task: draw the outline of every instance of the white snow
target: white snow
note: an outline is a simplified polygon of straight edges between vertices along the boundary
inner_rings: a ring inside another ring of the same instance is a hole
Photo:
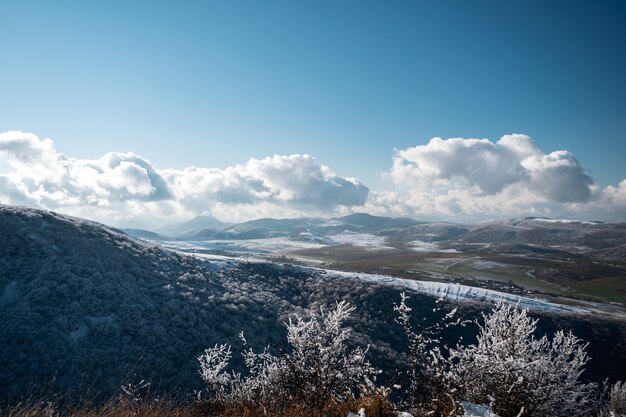
[[[323,239],[319,236],[305,232],[300,235],[305,238],[310,234],[311,240],[303,239],[293,239],[289,237],[282,237],[258,239],[232,240],[177,241],[156,241],[163,246],[172,249],[194,249],[215,250],[231,252],[266,252],[279,254],[291,252],[304,249],[316,249],[328,246],[334,244],[349,244],[370,249],[394,249],[386,246],[385,237],[364,233],[358,233],[345,231],[329,238]]]
[[[279,238],[256,239],[244,240],[236,242],[237,246],[250,250],[264,252],[281,253],[304,249],[315,249],[327,246],[321,243],[297,240],[293,240],[287,237],[277,237]]]
[[[420,240],[415,240],[410,242],[409,241],[409,246],[414,250],[420,252],[433,252],[438,251],[438,246],[436,243],[428,242]]]
[[[322,227],[333,227],[345,225],[341,222],[336,220],[330,220],[320,225]]]
[[[15,281],[11,281],[5,285],[2,295],[0,297],[0,306],[2,306],[9,303],[13,300],[18,296],[17,285],[17,281],[13,280]]]
[[[464,411],[463,417],[499,417],[491,411],[490,407],[484,405],[480,405],[474,404],[467,402],[462,402],[462,406]]]
[[[483,288],[464,285],[453,283],[415,280],[407,279],[385,275],[357,273],[323,269],[319,269],[326,274],[332,276],[357,278],[367,281],[376,282],[406,288],[414,291],[431,295],[442,298],[458,301],[481,301],[504,302],[521,306],[519,307],[545,311],[587,313],[593,311],[591,308],[577,307],[562,305],[550,302],[546,300],[516,295]]]
[[[165,247],[172,249],[191,249],[210,250],[232,252],[259,252],[282,253],[304,249],[315,249],[328,246],[322,243],[299,240],[294,240],[287,237],[278,237],[276,238],[255,239],[241,240],[215,240],[193,241],[159,241],[158,243]]]
[[[536,218],[532,220],[534,221],[550,223],[560,223],[569,224],[573,223],[589,225],[594,225],[601,224],[600,222],[592,221],[575,220],[571,219],[554,219],[540,218]]]
[[[359,233],[353,232],[345,231],[341,233],[332,236],[333,240],[339,244],[349,244],[356,246],[368,248],[385,249],[392,249],[386,245],[386,238],[382,236],[378,236],[366,233]]]
[[[500,417],[492,412],[488,406],[482,405],[478,405],[466,402],[462,402],[464,413],[462,417]],[[367,417],[363,409],[360,409],[358,415],[351,412],[348,413],[347,417]],[[406,412],[398,412],[397,417],[413,417],[412,415]]]
[[[410,242],[409,241],[409,245],[412,250],[419,252],[430,252],[451,253],[455,253],[459,252],[455,249],[440,249],[437,243],[430,242],[419,240],[414,240]]]
[[[482,270],[489,270],[493,268],[504,267],[508,267],[509,265],[497,262],[484,260],[476,260],[473,262],[473,266],[475,269]]]
[[[89,330],[88,326],[82,324],[79,328],[71,332],[70,331],[69,337],[73,342],[77,342],[83,339],[87,336]]]

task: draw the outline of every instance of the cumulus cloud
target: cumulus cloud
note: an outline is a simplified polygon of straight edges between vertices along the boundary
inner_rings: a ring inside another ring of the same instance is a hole
[[[200,208],[213,201],[223,203],[242,204],[260,202],[284,203],[290,206],[294,206],[326,209],[341,205],[345,206],[364,205],[369,189],[356,179],[337,176],[330,168],[318,164],[312,156],[295,154],[288,156],[277,155],[263,159],[250,159],[247,163],[223,169],[189,168],[182,170],[165,170],[164,175],[176,191],[178,199],[191,207]]]
[[[485,139],[473,139],[455,138],[449,139],[433,138],[427,144],[396,151],[391,168],[387,175],[402,192],[399,198],[414,211],[414,215],[424,218],[437,218],[473,220],[487,218],[525,215],[564,216],[582,215],[588,217],[599,213],[600,203],[608,206],[602,210],[604,217],[609,212],[620,212],[625,208],[619,189],[614,187],[601,188],[590,176],[571,152],[563,150],[545,153],[526,135],[515,134],[504,136],[496,142]]]
[[[50,139],[41,140],[33,134],[11,131],[0,134],[0,155],[12,169],[3,176],[3,183],[19,190],[32,201],[36,201],[43,207],[54,208],[83,205],[109,205],[113,202],[131,200],[152,201],[170,198],[169,188],[163,179],[149,162],[131,153],[108,153],[98,160],[75,159],[58,153]],[[6,193],[2,193],[5,199],[9,199]]]
[[[403,184],[407,181],[432,186],[446,186],[452,181],[461,181],[475,187],[484,194],[493,194],[499,192],[508,185],[524,179],[528,175],[527,171],[520,163],[520,159],[533,155],[536,149],[529,137],[520,137],[517,141],[503,140],[494,143],[486,139],[466,139],[456,138],[445,140],[438,138],[434,138],[426,145],[406,149],[397,152],[393,159],[392,177],[396,183]]]
[[[9,157],[9,162],[13,165],[19,167],[27,166],[30,164],[38,165],[42,164],[47,165],[54,161],[56,154],[52,140],[48,139],[40,140],[35,134],[10,131],[8,132],[0,133],[0,153]]]
[[[396,189],[371,191],[357,179],[338,175],[309,155],[276,155],[224,168],[192,167],[178,170],[157,168],[144,158],[132,153],[110,152],[97,159],[76,159],[58,152],[51,139],[40,139],[34,134],[13,131],[0,134],[0,203],[17,204],[51,209],[112,224],[147,228],[209,212],[223,220],[235,222],[264,217],[330,216],[362,211],[377,215],[406,216],[426,220],[470,221],[494,218],[529,216],[563,217],[618,221],[626,221],[626,180],[616,186],[600,187],[570,151],[543,152],[528,135],[507,135],[494,142],[487,139],[433,138],[427,144],[396,151],[389,171],[385,174]]]
[[[546,155],[535,155],[523,159],[520,163],[527,171],[530,176],[529,189],[545,197],[547,200],[566,203],[585,202],[589,201],[592,195],[592,191],[595,186],[595,182],[584,170],[573,154],[567,151],[556,151]]]
[[[338,176],[329,168],[320,164],[310,155],[277,155],[263,159],[251,159],[245,163],[223,169],[190,167],[182,170],[158,169],[145,159],[132,153],[108,153],[98,159],[75,159],[57,152],[51,139],[41,139],[30,133],[13,131],[0,134],[0,159],[9,164],[9,172],[0,175],[0,203],[24,204],[59,210],[114,223],[137,223],[137,219],[185,217],[213,210],[226,214],[225,219],[241,218],[240,213],[270,214],[289,213],[294,215],[329,212],[341,207],[360,206],[365,203],[370,190],[357,179]]]

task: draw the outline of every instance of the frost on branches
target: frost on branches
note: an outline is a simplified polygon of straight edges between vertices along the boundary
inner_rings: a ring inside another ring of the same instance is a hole
[[[451,359],[454,364],[451,374],[456,385],[460,388],[463,398],[478,404],[489,404],[495,413],[503,417],[529,416],[586,416],[591,406],[591,396],[595,388],[594,384],[583,384],[578,380],[588,359],[585,350],[586,345],[572,334],[558,331],[550,342],[545,336],[539,339],[534,338],[537,321],[528,316],[528,310],[520,310],[516,307],[500,303],[489,315],[483,315],[484,324],[479,324],[478,344],[451,350]]]
[[[600,417],[626,417],[626,382],[622,381],[619,381],[611,386],[608,386],[608,392],[606,392],[606,398],[604,398],[603,405],[599,414]]]
[[[201,373],[211,401],[232,405],[260,406],[277,410],[297,402],[318,410],[329,402],[341,402],[374,388],[373,380],[377,372],[366,359],[367,349],[347,347],[350,330],[343,326],[354,310],[347,302],[339,302],[334,310],[326,313],[322,308],[319,315],[308,319],[297,316],[287,323],[287,339],[290,349],[284,352],[278,349],[276,354],[271,353],[269,348],[258,354],[249,349],[242,353],[249,373],[244,377],[238,373],[226,371],[231,357],[231,346],[220,345],[207,349],[199,358]],[[240,336],[246,345],[245,337]]]
[[[393,306],[398,315],[396,321],[402,328],[409,342],[409,350],[411,365],[409,372],[409,386],[405,394],[407,406],[418,412],[427,412],[431,416],[452,415],[461,410],[460,405],[455,396],[455,391],[451,383],[447,369],[448,362],[441,352],[441,343],[440,333],[442,329],[454,325],[465,325],[460,319],[454,319],[456,309],[445,314],[432,324],[428,324],[425,317],[420,318],[415,325],[411,321],[411,313],[412,309],[405,303],[409,297],[401,293],[401,304]],[[442,309],[436,306],[433,310],[433,314],[439,313]],[[437,305],[443,300],[439,298]]]

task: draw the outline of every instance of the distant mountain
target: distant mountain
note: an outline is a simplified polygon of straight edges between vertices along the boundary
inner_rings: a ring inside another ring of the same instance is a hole
[[[437,242],[444,241],[463,235],[471,230],[471,226],[466,226],[447,223],[428,223],[410,226],[394,234],[388,238],[391,243],[404,243],[417,240],[428,242]]]
[[[152,240],[161,240],[165,239],[165,237],[157,233],[150,231],[142,229],[125,228],[121,230],[127,234],[131,236],[143,239]]]
[[[526,251],[549,250],[573,248],[579,251],[586,251],[595,256],[604,257],[615,257],[624,252],[623,247],[626,243],[626,223],[606,224],[599,222],[564,220],[556,220],[529,217],[527,218],[471,224],[432,223],[413,225],[390,236],[387,241],[397,246],[406,245],[413,241],[437,242],[442,246],[466,250],[487,246],[490,252],[507,252],[516,248]]]
[[[226,224],[211,215],[199,215],[187,221],[175,223],[156,229],[161,235],[176,237],[196,232],[207,229],[215,229],[225,225]]]
[[[417,221],[407,218],[395,218],[376,216],[365,213],[356,213],[334,219],[345,224],[354,225],[369,229],[401,228],[407,227],[418,223]]]
[[[186,234],[184,238],[197,239],[261,239],[288,236],[294,233],[313,228],[324,221],[321,219],[309,218],[281,219],[264,218],[237,224],[226,225],[215,229],[206,229],[198,232]]]
[[[364,213],[358,213],[347,216],[329,219],[315,218],[304,218],[282,219],[265,218],[242,223],[207,229],[181,236],[186,239],[260,239],[278,237],[287,237],[308,231],[319,236],[331,237],[336,234],[346,231],[385,235],[389,235],[418,222],[411,219],[374,216]]]
[[[519,253],[550,253],[564,251],[584,252],[593,257],[605,259],[623,259],[626,245],[626,223],[608,224],[592,221],[530,217],[470,224],[438,223],[427,223],[405,218],[393,218],[360,213],[355,213],[346,216],[327,219],[321,218],[298,218],[284,219],[264,218],[236,224],[224,224],[209,216],[201,216],[178,227],[177,235],[180,240],[237,240],[283,238],[329,245],[337,244],[333,236],[346,232],[368,234],[386,238],[386,244],[397,247],[413,247],[414,241],[436,243],[439,248],[459,250],[464,252]],[[164,237],[152,235],[146,231],[130,230],[129,234],[146,239],[158,240]],[[211,227],[200,230],[194,228],[211,223]]]

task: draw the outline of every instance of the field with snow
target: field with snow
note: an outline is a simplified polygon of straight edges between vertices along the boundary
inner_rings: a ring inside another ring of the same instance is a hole
[[[343,271],[385,275],[415,280],[457,284],[509,293],[519,296],[540,296],[556,304],[585,306],[591,304],[604,305],[604,309],[612,314],[616,311],[624,312],[618,306],[626,304],[626,261],[593,259],[581,253],[575,248],[565,251],[550,245],[550,251],[519,252],[498,244],[476,244],[453,247],[448,243],[412,239],[400,246],[390,238],[369,233],[344,231],[331,236],[323,243],[285,236],[259,239],[215,240],[152,240],[157,244],[175,250],[198,255],[250,260],[263,260],[329,268]]]
[[[353,343],[369,347],[371,362],[385,371],[378,381],[383,383],[396,374],[395,368],[406,366],[407,340],[397,322],[394,308],[405,291],[413,314],[418,321],[435,326],[448,312],[455,311],[459,318],[471,322],[500,301],[528,308],[539,320],[538,334],[551,334],[559,329],[570,330],[588,343],[590,357],[615,359],[590,361],[585,374],[592,381],[626,378],[626,320],[619,306],[521,291],[519,287],[503,282],[500,289],[477,280],[470,285],[458,278],[462,267],[485,273],[500,273],[512,264],[511,260],[466,253],[423,252],[391,245],[389,239],[372,233],[339,231],[334,236],[344,243],[326,244],[300,240],[311,236],[226,240],[138,240],[107,226],[51,212],[0,205],[0,309],[0,364],[0,390],[5,398],[23,398],[31,392],[54,392],[78,399],[86,386],[106,398],[119,390],[120,384],[151,380],[154,392],[175,392],[186,395],[202,388],[197,357],[207,348],[223,342],[242,349],[238,333],[243,330],[248,345],[258,352],[266,346],[284,346],[287,322],[296,315],[307,316],[333,307],[337,301],[349,301],[356,309],[349,323]],[[477,326],[444,328],[440,339],[451,346],[476,340]],[[243,357],[236,355],[231,362],[236,371],[245,366]],[[382,268],[386,262],[398,269]],[[345,268],[335,268],[338,259]],[[300,256],[297,266],[291,261]],[[404,274],[395,273],[404,267]]]

